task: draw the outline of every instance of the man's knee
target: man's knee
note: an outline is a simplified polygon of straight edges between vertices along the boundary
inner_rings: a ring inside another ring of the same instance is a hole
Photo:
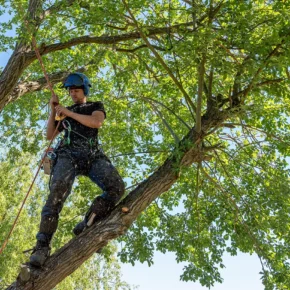
[[[69,183],[62,180],[53,180],[51,184],[50,191],[51,189],[51,194],[57,198],[61,197],[69,188]]]
[[[59,208],[57,207],[58,206],[52,207],[45,205],[42,210],[41,215],[43,217],[53,217],[58,218],[59,214]]]
[[[123,178],[119,178],[117,183],[118,193],[119,196],[122,197],[125,191],[125,184],[123,180],[121,179]]]
[[[70,186],[68,183],[61,180],[55,180],[57,181],[53,181],[50,188],[50,194],[48,198],[46,203],[46,207],[53,209],[51,210],[55,210],[59,213],[62,208],[63,204],[68,194],[68,191],[70,191]]]
[[[125,190],[125,185],[123,180],[120,177],[114,181],[109,187],[105,195],[105,199],[106,198],[110,200],[113,200],[114,203],[117,203],[121,198],[124,194]]]

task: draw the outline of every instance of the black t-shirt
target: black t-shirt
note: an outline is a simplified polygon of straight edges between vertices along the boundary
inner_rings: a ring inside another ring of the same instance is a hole
[[[88,127],[69,117],[68,117],[61,121],[58,130],[60,132],[65,131],[64,139],[64,143],[74,147],[86,147],[90,145],[94,145],[97,144],[98,128],[92,128]],[[90,115],[95,111],[102,111],[105,115],[106,119],[106,113],[102,102],[87,102],[83,104],[75,104],[66,108],[78,114]]]

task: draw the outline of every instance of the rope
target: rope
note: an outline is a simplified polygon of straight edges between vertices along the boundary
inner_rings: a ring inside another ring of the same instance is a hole
[[[54,139],[56,135],[56,133],[60,124],[60,120],[56,127],[51,140],[44,154],[38,167],[37,171],[29,188],[24,199],[16,217],[12,226],[0,250],[0,255],[3,252],[15,227],[20,215],[26,201],[28,197],[36,179],[43,163],[46,156]],[[36,40],[34,36],[32,38],[33,49],[34,48],[36,55],[41,67],[43,72],[49,88],[53,96],[56,96],[44,66],[41,56],[37,47]],[[57,105],[59,104],[54,104]]]
[[[47,73],[42,60],[41,56],[37,47],[36,40],[34,36],[32,38],[32,44],[35,51],[36,55],[41,67],[43,72],[49,88],[53,96],[56,96],[55,91],[54,93],[53,87],[50,81]]]
[[[53,134],[53,136],[43,156],[39,165],[36,173],[32,182],[32,183],[29,188],[24,199],[16,217],[12,226],[2,246],[0,250],[0,254],[3,252],[13,231],[15,227],[21,212],[28,197],[36,179],[43,163],[47,153],[48,152],[53,141],[56,135],[57,130],[59,126],[60,122],[58,122],[58,123],[55,130]]]

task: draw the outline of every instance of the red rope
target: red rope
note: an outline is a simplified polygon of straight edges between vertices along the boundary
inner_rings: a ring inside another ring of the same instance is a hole
[[[53,96],[56,96],[55,91],[54,93],[53,87],[50,81],[47,73],[42,60],[41,56],[37,47],[36,40],[34,36],[32,38],[32,44],[34,49],[39,62],[43,72],[49,88]]]
[[[59,121],[54,132],[51,140],[43,156],[39,165],[36,173],[32,182],[32,183],[29,188],[24,199],[16,217],[12,226],[0,250],[0,254],[3,252],[14,229],[19,218],[21,212],[28,197],[36,179],[43,163],[47,153],[48,152],[53,141],[56,135],[57,130],[60,124],[60,122]],[[49,88],[53,96],[56,96],[51,83],[47,74],[40,54],[36,43],[35,37],[32,37],[32,43],[37,57],[43,72]]]
[[[0,250],[0,254],[3,252],[13,231],[15,227],[21,212],[28,197],[36,179],[43,163],[47,153],[48,152],[53,141],[56,135],[57,130],[59,126],[60,122],[58,122],[58,123],[55,130],[53,134],[53,136],[43,156],[39,165],[36,173],[32,182],[32,183],[29,188],[24,199],[16,217],[12,226],[2,246]]]

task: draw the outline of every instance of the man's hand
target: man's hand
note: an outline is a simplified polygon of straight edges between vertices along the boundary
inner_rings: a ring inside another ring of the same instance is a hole
[[[51,100],[50,98],[50,102],[51,110],[54,111],[55,111],[55,107],[58,103],[59,105],[59,99],[56,95],[52,95]]]
[[[72,112],[65,107],[61,106],[62,105],[59,105],[55,106],[55,109],[58,116],[64,115],[65,116],[70,116],[70,115]]]

